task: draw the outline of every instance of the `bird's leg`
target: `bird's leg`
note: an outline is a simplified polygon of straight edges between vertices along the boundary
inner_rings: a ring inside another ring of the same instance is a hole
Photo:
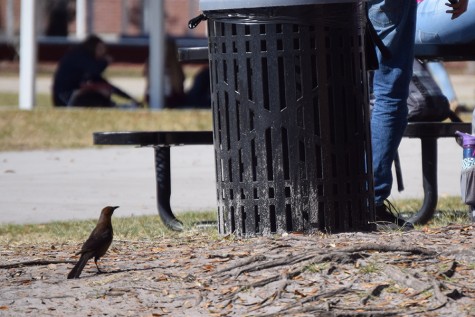
[[[96,257],[94,257],[94,262],[99,273],[106,273],[100,269],[98,265],[98,258]]]

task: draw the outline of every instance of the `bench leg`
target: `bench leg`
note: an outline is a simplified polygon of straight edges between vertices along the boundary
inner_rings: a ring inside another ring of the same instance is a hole
[[[157,188],[157,202],[159,215],[164,224],[170,229],[176,231],[183,231],[183,223],[177,219],[173,213],[170,206],[171,186],[170,150],[170,147],[154,147],[155,155],[155,164]]]
[[[437,165],[437,138],[430,137],[421,138],[422,162],[422,171],[424,195],[423,205],[420,209],[409,221],[418,224],[424,224],[432,218],[436,209],[438,200]]]

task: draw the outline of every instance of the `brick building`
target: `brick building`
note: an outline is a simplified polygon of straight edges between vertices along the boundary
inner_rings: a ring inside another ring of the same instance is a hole
[[[148,16],[147,11],[149,1],[164,1],[166,30],[168,34],[175,36],[205,36],[206,30],[204,22],[196,30],[189,30],[187,26],[189,20],[199,14],[199,0],[87,0],[86,4],[88,32],[110,37],[119,36],[145,36],[148,32],[148,20],[152,18]],[[39,35],[45,35],[52,20],[52,13],[54,9],[61,9],[56,19],[68,19],[67,29],[68,35],[73,37],[76,29],[75,12],[76,0],[37,0],[38,9],[37,28]],[[0,0],[0,37],[11,37],[19,34],[21,0]]]

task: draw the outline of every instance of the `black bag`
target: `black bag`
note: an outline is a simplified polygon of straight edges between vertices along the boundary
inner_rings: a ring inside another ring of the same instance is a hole
[[[407,101],[408,109],[408,122],[421,121],[443,121],[451,116],[451,112],[449,102],[427,69],[424,64],[415,59],[413,65],[413,75],[410,83],[409,94]]]

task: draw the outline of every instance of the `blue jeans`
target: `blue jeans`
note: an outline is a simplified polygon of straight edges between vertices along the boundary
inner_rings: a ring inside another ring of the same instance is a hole
[[[470,1],[466,12],[456,19],[451,21],[451,14],[445,13],[449,9],[445,4],[447,0],[424,0],[418,5],[417,12],[416,37],[416,44],[461,44],[475,41],[475,4]]]
[[[451,20],[451,15],[445,12],[449,9],[445,4],[447,0],[425,0],[418,5],[417,12],[416,35],[415,44],[461,44],[475,41],[475,5],[470,2],[466,12],[455,20]],[[456,101],[456,95],[447,73],[441,62],[431,62],[426,64],[430,72],[449,101]]]
[[[389,197],[392,185],[392,173],[391,168],[406,126],[408,109],[406,101],[408,96],[409,84],[411,79],[414,54],[414,42],[416,18],[416,0],[370,0],[368,4],[368,15],[377,33],[391,53],[391,58],[383,58],[378,50],[379,69],[374,72],[373,90],[375,101],[372,113],[371,124],[375,197],[376,206],[383,204],[384,200]]]

